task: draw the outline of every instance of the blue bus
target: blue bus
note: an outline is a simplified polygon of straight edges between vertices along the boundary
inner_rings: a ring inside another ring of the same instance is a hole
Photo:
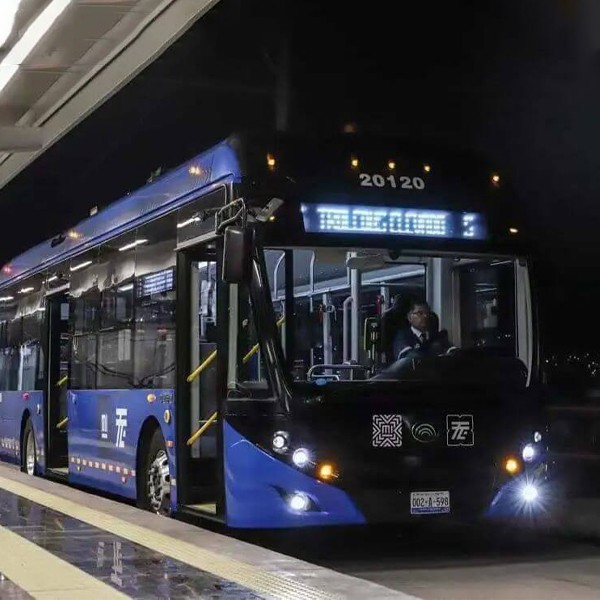
[[[351,136],[319,140],[282,135],[235,135],[5,265],[0,276],[0,455],[30,475],[51,477],[134,500],[142,507],[162,514],[191,513],[240,529],[401,522],[534,511],[544,500],[548,477],[539,396],[539,352],[531,264],[513,194],[500,176],[472,158],[392,138]],[[414,313],[426,319],[427,339],[399,350],[393,344]]]

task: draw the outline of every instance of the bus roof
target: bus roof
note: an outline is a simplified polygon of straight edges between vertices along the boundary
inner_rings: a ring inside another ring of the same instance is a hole
[[[200,189],[209,188],[225,180],[235,180],[241,177],[240,161],[234,138],[229,138],[183,164],[151,183],[129,194],[71,228],[68,233],[63,234],[64,241],[60,242],[61,236],[44,242],[19,255],[4,266],[0,275],[0,286],[5,286],[16,282],[35,272],[39,272],[45,265],[50,265],[67,260],[108,239],[151,220],[190,200]]]
[[[225,182],[241,183],[250,173],[255,192],[261,187],[256,185],[262,174],[280,184],[305,180],[338,177],[342,172],[342,165],[347,167],[351,150],[361,148],[378,163],[392,156],[398,156],[401,165],[413,163],[423,167],[423,159],[437,164],[434,171],[451,173],[460,197],[471,195],[484,204],[486,210],[493,209],[487,193],[481,193],[489,182],[489,171],[479,158],[444,148],[389,136],[332,136],[326,139],[281,134],[233,135],[162,176],[158,179],[114,202],[57,237],[37,245],[6,264],[0,273],[0,288],[13,284],[48,267],[70,259],[110,239],[167,213],[194,199],[201,190],[207,191]],[[272,151],[277,159],[277,174],[267,167]],[[494,192],[504,194],[507,190],[503,184],[502,189]],[[500,207],[504,212],[507,207],[504,201]],[[277,187],[278,193],[284,193],[283,188]],[[445,186],[451,182],[445,179]]]

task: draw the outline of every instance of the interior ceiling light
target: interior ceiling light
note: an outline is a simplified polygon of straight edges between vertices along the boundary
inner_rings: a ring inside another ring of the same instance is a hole
[[[6,55],[0,63],[0,92],[6,87],[18,70],[34,49],[64,11],[71,4],[73,0],[52,0],[47,6],[35,19],[27,29],[23,35]],[[4,5],[7,0],[2,0],[2,8],[0,8],[0,22],[4,27]],[[11,26],[11,31],[14,24],[14,17]],[[10,6],[11,1],[7,2]]]
[[[2,47],[7,41],[13,30],[16,16],[21,0],[2,0],[0,7],[0,47]]]

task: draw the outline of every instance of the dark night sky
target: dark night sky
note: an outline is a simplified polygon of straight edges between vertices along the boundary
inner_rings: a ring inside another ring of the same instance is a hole
[[[547,259],[541,290],[559,331],[578,302],[600,297],[600,277],[595,276],[595,263],[600,254],[597,233],[600,229],[600,5],[596,0],[511,0],[390,2],[377,0],[358,5],[363,13],[338,0],[224,0],[147,70],[0,192],[0,204],[20,221],[27,222],[27,233],[12,239],[6,231],[0,239],[0,258],[4,259],[84,218],[92,205],[104,205],[144,183],[153,168],[174,166],[239,128],[267,128],[274,125],[274,74],[269,61],[277,58],[280,32],[290,30],[292,43],[292,130],[337,130],[346,121],[356,121],[362,130],[383,131],[451,144],[480,153],[513,180],[530,218],[531,226]],[[24,217],[34,211],[39,216],[34,223]]]

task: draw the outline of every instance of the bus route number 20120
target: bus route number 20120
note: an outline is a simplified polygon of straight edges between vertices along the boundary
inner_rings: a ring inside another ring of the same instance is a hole
[[[396,188],[412,190],[423,190],[425,187],[425,182],[423,178],[419,177],[400,176],[392,175],[385,176],[380,174],[372,174],[362,173],[359,174],[360,184],[363,187],[377,187],[381,188],[389,186],[393,188]]]

